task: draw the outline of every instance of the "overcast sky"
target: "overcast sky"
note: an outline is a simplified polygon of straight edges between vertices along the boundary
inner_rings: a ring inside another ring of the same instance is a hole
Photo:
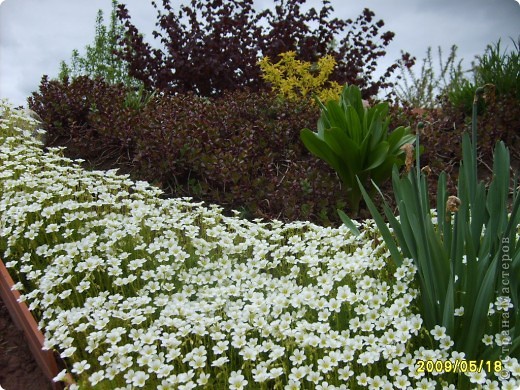
[[[374,11],[377,19],[384,19],[385,29],[397,34],[387,50],[387,56],[381,61],[380,69],[385,68],[400,56],[400,50],[408,51],[422,61],[430,45],[437,53],[437,47],[442,46],[446,56],[453,44],[458,46],[458,59],[464,58],[467,68],[475,56],[483,53],[487,45],[502,38],[502,45],[512,47],[511,37],[517,39],[520,35],[520,4],[515,0],[331,0],[335,17],[355,19],[366,6]],[[37,89],[42,75],[57,76],[61,60],[70,61],[72,49],[79,49],[81,54],[86,44],[92,44],[95,33],[94,29],[97,11],[103,9],[107,21],[111,10],[111,0],[0,0],[0,98],[6,98],[15,105],[24,105],[28,96]],[[145,41],[154,42],[151,34],[155,27],[156,13],[149,0],[125,0],[133,22],[145,36]],[[264,9],[273,4],[271,0],[256,0],[257,9]],[[308,0],[306,4],[321,8],[321,0]]]

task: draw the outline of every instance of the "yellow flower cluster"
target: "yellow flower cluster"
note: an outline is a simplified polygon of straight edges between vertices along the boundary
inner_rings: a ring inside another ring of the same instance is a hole
[[[274,91],[280,96],[289,100],[295,100],[310,99],[314,101],[313,97],[316,96],[323,102],[330,100],[338,100],[341,92],[342,86],[335,82],[328,80],[333,71],[336,61],[331,55],[327,55],[321,58],[315,63],[301,61],[296,59],[296,52],[289,51],[280,55],[281,59],[278,63],[273,64],[267,56],[258,62],[262,72],[262,76],[265,81],[271,84]]]

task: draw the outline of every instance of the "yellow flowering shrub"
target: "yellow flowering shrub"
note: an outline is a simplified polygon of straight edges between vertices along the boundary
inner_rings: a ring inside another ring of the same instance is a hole
[[[321,58],[315,63],[308,62],[297,60],[295,51],[289,51],[280,55],[281,58],[279,62],[273,64],[267,56],[263,58],[259,61],[259,65],[262,71],[262,77],[266,82],[270,83],[273,89],[278,95],[290,100],[310,99],[314,102],[313,98],[315,94],[321,101],[325,102],[332,99],[338,100],[343,87],[336,82],[328,80],[336,64],[335,60],[331,55],[327,55]]]

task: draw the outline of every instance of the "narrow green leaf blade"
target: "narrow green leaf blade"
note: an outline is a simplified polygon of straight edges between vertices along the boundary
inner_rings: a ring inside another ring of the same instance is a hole
[[[358,236],[361,234],[359,230],[354,223],[342,210],[338,209],[337,210],[338,214],[340,218],[343,223],[354,235]]]

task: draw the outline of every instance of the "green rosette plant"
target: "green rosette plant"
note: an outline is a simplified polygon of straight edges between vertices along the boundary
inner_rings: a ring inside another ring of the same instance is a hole
[[[482,181],[478,183],[477,168],[476,131],[478,95],[484,90],[480,87],[475,95],[473,106],[472,141],[467,133],[462,136],[463,158],[460,165],[457,196],[448,196],[445,172],[440,175],[438,181],[436,222],[429,204],[426,170],[421,171],[418,152],[416,156],[416,168],[401,178],[397,170],[393,169],[393,187],[400,218],[394,216],[388,204],[384,201],[384,211],[393,234],[359,180],[364,199],[382,235],[394,261],[399,265],[406,258],[412,258],[416,266],[421,295],[421,314],[428,329],[443,327],[454,342],[453,349],[465,353],[465,359],[491,361],[499,358],[520,357],[520,242],[519,238],[520,206],[519,190],[516,175],[511,181],[509,152],[502,140],[497,143],[494,152],[493,177],[488,189]],[[469,386],[467,377],[459,376],[459,388],[465,388]],[[419,130],[416,136],[416,146],[419,146]],[[353,224],[344,215],[348,227]]]
[[[318,130],[314,132],[307,128],[302,130],[300,136],[304,144],[309,151],[329,164],[337,173],[349,192],[348,200],[354,216],[358,214],[360,200],[362,196],[357,179],[364,185],[368,184],[370,180],[379,184],[390,177],[394,166],[404,165],[405,155],[401,148],[406,144],[414,142],[414,137],[410,132],[410,127],[399,127],[389,134],[388,128],[390,119],[388,115],[389,108],[386,102],[380,103],[370,107],[365,107],[358,87],[353,85],[346,85],[341,93],[339,101],[331,100],[324,104],[318,100],[321,107],[321,115],[317,124]]]

